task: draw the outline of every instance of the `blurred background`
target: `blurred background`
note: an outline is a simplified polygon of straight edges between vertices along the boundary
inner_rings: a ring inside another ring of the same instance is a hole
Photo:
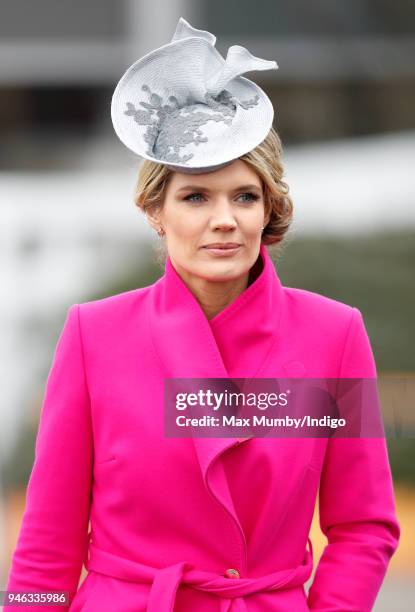
[[[156,238],[132,200],[139,159],[116,138],[110,118],[111,94],[125,70],[140,56],[171,40],[180,15],[197,28],[209,30],[217,36],[216,47],[225,58],[229,45],[241,44],[259,57],[277,61],[279,70],[246,74],[266,90],[276,109],[274,126],[283,141],[286,177],[295,206],[295,220],[282,250],[274,261],[283,285],[313,290],[361,309],[377,363],[381,389],[389,389],[385,424],[402,537],[374,608],[378,612],[412,610],[415,593],[415,440],[404,420],[414,414],[415,264],[415,4],[401,0],[289,0],[142,0],[36,0],[3,0],[0,9],[0,262],[2,296],[0,310],[2,404],[0,412],[0,570],[0,584],[5,583],[24,508],[26,486],[33,462],[35,438],[46,379],[67,309],[72,304],[151,284],[164,272],[155,256]],[[315,513],[312,530],[317,562],[324,544]]]

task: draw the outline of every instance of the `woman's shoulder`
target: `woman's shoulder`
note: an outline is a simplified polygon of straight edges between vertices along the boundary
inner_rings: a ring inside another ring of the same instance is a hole
[[[130,317],[139,315],[140,308],[144,305],[150,286],[145,286],[110,295],[108,296],[78,303],[79,308],[80,318],[85,321],[99,323],[103,321],[109,322],[126,321]]]
[[[285,300],[288,312],[294,317],[299,318],[306,318],[309,322],[314,321],[320,324],[341,325],[349,323],[354,314],[358,309],[353,305],[320,293],[300,288],[290,287],[284,287]]]

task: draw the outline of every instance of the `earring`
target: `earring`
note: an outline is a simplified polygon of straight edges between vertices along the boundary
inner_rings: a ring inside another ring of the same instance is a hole
[[[263,225],[260,229],[263,230],[265,229]]]
[[[159,227],[157,230],[158,236],[161,238],[165,233],[162,227]]]

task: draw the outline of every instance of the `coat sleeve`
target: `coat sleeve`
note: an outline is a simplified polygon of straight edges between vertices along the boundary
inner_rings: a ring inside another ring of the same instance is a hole
[[[400,534],[400,527],[397,520],[391,472],[385,438],[332,438],[328,442],[320,483],[319,500],[319,520],[321,529],[328,540],[320,559],[308,595],[309,609],[321,612],[367,612],[371,611],[387,570],[388,564],[398,545]],[[377,378],[376,367],[372,351],[361,313],[354,307],[344,348],[339,378]]]
[[[12,558],[6,590],[31,592],[68,591],[70,604],[76,592],[84,559],[87,552],[93,446],[90,413],[90,404],[85,375],[79,317],[79,304],[74,304],[68,309],[66,319],[58,340],[46,385],[35,445],[35,457],[26,492],[26,503],[17,543]],[[42,612],[46,610],[68,610],[70,606],[36,605],[18,607],[33,612]],[[17,606],[4,606],[5,611],[12,612]]]

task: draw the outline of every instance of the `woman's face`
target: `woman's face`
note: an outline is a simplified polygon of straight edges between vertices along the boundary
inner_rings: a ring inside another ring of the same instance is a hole
[[[193,276],[212,281],[226,281],[245,275],[257,260],[261,241],[262,227],[266,225],[263,190],[259,176],[243,161],[238,159],[221,169],[213,172],[198,174],[191,174],[175,172],[171,175],[162,209],[156,214],[149,217],[151,225],[155,228],[160,226],[164,229],[167,251],[176,270],[189,280]],[[223,245],[227,243],[237,244],[236,248],[229,250],[214,250],[208,246],[214,244]]]

